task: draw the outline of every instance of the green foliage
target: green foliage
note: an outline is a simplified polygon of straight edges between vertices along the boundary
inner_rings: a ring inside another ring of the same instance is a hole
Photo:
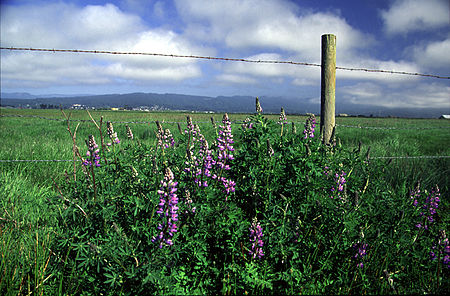
[[[444,231],[448,234],[448,200],[443,194],[433,222],[427,222],[428,229],[415,227],[419,223],[424,223],[421,208],[433,190],[429,180],[422,185],[422,193],[412,198],[410,193],[419,174],[406,178],[400,173],[393,187],[392,172],[385,162],[367,158],[365,150],[338,144],[327,146],[321,145],[317,132],[314,138],[304,138],[301,125],[295,134],[290,125],[280,125],[259,113],[250,118],[245,128],[234,125],[234,159],[229,161],[230,171],[212,164],[211,176],[195,173],[206,161],[201,152],[201,137],[190,132],[176,132],[176,127],[168,125],[175,136],[175,146],[164,147],[164,134],[150,130],[133,131],[137,139],[126,139],[124,131],[117,129],[121,143],[106,145],[110,140],[104,127],[101,136],[92,128],[78,131],[77,144],[95,132],[100,158],[100,167],[78,164],[74,175],[72,164],[66,168],[68,172],[63,182],[59,182],[56,195],[24,189],[31,196],[45,196],[32,211],[44,211],[45,215],[32,214],[37,231],[45,231],[29,237],[24,246],[35,253],[33,260],[15,263],[11,259],[1,266],[8,281],[0,282],[3,294],[16,294],[25,281],[31,287],[21,291],[43,291],[47,294],[120,295],[155,294],[320,294],[444,293],[448,286],[449,270],[443,260]],[[168,234],[167,217],[159,213],[167,168],[171,170],[177,188],[178,210],[177,230],[171,238],[174,245],[162,244],[156,239],[160,233]],[[3,255],[19,238],[20,230],[10,221],[1,220]],[[206,125],[199,128],[208,141],[212,156],[217,163],[220,152],[220,128],[214,129]],[[249,231],[256,220],[262,228],[263,256],[254,256],[253,236]],[[13,277],[15,266],[34,267],[21,278]],[[18,184],[14,189],[4,187],[4,196],[24,196]],[[236,182],[235,191],[226,192],[222,178]],[[2,200],[2,210],[16,207],[8,198]],[[80,157],[86,160],[87,147],[79,145]],[[439,255],[433,261],[430,257],[430,250]],[[392,147],[396,149],[399,139],[393,139]]]

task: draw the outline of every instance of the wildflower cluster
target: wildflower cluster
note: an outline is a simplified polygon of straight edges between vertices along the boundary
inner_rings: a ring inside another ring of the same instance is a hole
[[[130,127],[127,125],[126,126],[126,130],[127,138],[131,140],[135,139],[134,138],[134,136],[132,132]]]
[[[343,171],[342,170],[340,174],[336,173],[335,174],[334,178],[335,182],[335,184],[336,185],[332,186],[331,191],[332,193],[331,198],[335,198],[334,197],[342,199],[341,193],[344,189],[344,185],[346,182],[346,178],[345,180],[346,173]],[[336,194],[335,196],[333,195]]]
[[[187,128],[183,132],[189,136],[188,142],[188,146],[186,152],[186,156],[187,160],[185,162],[186,167],[183,169],[187,173],[191,173],[191,176],[194,177],[192,174],[197,174],[199,169],[200,163],[195,153],[195,147],[197,142],[200,142],[199,138],[204,138],[199,129],[198,125],[193,125],[191,117],[187,115]],[[200,143],[200,147],[203,145]]]
[[[189,212],[193,214],[195,214],[196,209],[195,205],[194,207],[192,206],[193,202],[191,195],[189,190],[185,189],[185,195],[184,202],[187,208],[184,213],[184,214],[188,214]]]
[[[221,181],[225,188],[225,192],[227,193],[227,198],[229,194],[235,191],[235,182],[226,178],[222,176],[223,170],[230,170],[229,161],[234,160],[234,157],[232,153],[234,149],[232,144],[234,144],[233,137],[231,130],[231,123],[228,117],[228,113],[225,113],[222,122],[224,124],[219,126],[219,135],[217,139],[218,154],[216,164],[216,166],[220,172],[220,176],[213,175],[213,178],[217,178]]]
[[[216,163],[217,162],[213,159],[212,152],[209,148],[208,142],[200,133],[199,144],[200,142],[199,157],[195,159],[194,163],[196,170],[194,182],[200,187],[208,187],[208,182],[202,177],[212,177],[211,171]]]
[[[259,101],[259,99],[260,98],[256,97],[256,113],[258,114],[262,114],[263,112],[263,110]]]
[[[218,159],[217,163],[218,167],[222,169],[229,170],[230,168],[228,162],[234,159],[233,153],[234,149],[232,144],[234,143],[233,138],[231,131],[231,123],[228,117],[228,113],[225,113],[222,122],[224,124],[219,126],[219,136],[217,140],[218,144],[219,153],[218,154]]]
[[[184,133],[190,135],[190,137],[191,137],[195,138],[197,134],[196,130],[193,124],[192,119],[190,116],[187,116],[187,127],[184,131]]]
[[[164,179],[161,182],[161,187],[158,191],[160,198],[160,203],[157,205],[159,206],[157,212],[160,216],[163,221],[158,225],[159,234],[155,237],[152,238],[152,242],[159,242],[159,248],[162,248],[164,246],[168,246],[173,245],[172,238],[175,232],[177,232],[177,226],[175,223],[178,219],[178,205],[178,198],[176,194],[178,182],[174,182],[174,176],[170,168],[166,168]]]
[[[440,230],[440,234],[439,237],[438,242],[433,245],[432,250],[430,253],[431,260],[435,260],[437,257],[436,253],[438,253],[440,259],[441,258],[444,265],[445,266],[450,269],[450,247],[449,240],[446,236],[445,230]]]
[[[279,118],[278,124],[283,125],[287,124],[287,122],[288,124],[287,119],[284,108],[281,108],[281,110]]]
[[[262,248],[264,244],[262,237],[263,237],[262,228],[256,218],[254,218],[250,228],[249,227],[250,235],[251,249],[249,250],[249,254],[254,258],[258,257],[260,260],[264,255],[263,250]]]
[[[119,144],[120,142],[120,141],[117,136],[117,133],[115,132],[114,131],[112,123],[109,120],[107,123],[107,134],[111,140],[114,144]],[[106,145],[110,146],[113,144],[109,143]]]
[[[246,118],[243,123],[242,126],[242,127],[244,130],[247,129],[251,129],[253,128],[253,124],[250,119],[251,118]]]
[[[175,146],[175,142],[173,136],[168,128],[164,131],[163,138],[163,144],[165,149],[170,147],[174,147]]]
[[[303,133],[304,135],[304,139],[313,138],[314,138],[315,127],[316,125],[316,120],[314,114],[311,114],[307,120],[306,121]]]
[[[434,216],[439,205],[440,197],[439,188],[436,187],[436,189],[432,189],[430,193],[427,196],[424,202],[421,206],[419,216],[424,218],[424,223],[417,223],[416,226],[418,228],[423,228],[427,231],[429,228],[429,224],[434,222]],[[421,194],[419,186],[418,185],[416,189],[412,192],[411,191],[410,197],[413,201],[413,206],[416,207],[419,205],[419,201]]]
[[[93,135],[89,135],[89,139],[86,142],[87,147],[88,149],[86,153],[87,159],[83,161],[83,165],[86,166],[90,166],[94,165],[97,167],[101,166],[100,165],[100,159],[98,145],[97,145]]]
[[[356,252],[352,259],[358,261],[357,266],[357,267],[362,268],[363,268],[364,264],[363,264],[362,260],[366,255],[366,249],[368,245],[369,244],[363,243],[359,243],[359,242],[353,245],[353,248]]]

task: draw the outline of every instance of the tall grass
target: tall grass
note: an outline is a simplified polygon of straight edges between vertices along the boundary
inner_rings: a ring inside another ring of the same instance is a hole
[[[53,195],[51,188],[47,187],[32,185],[28,177],[16,170],[0,172],[0,197],[0,207],[1,211],[0,216],[0,291],[1,295],[35,294],[44,295],[47,287],[46,282],[50,280],[52,276],[50,262],[52,255],[49,245],[54,238],[53,229],[56,215],[46,199]]]
[[[46,162],[26,163],[0,163],[0,253],[2,257],[0,265],[0,295],[12,295],[31,293],[45,295],[51,291],[55,291],[77,276],[73,269],[66,274],[54,273],[53,264],[64,263],[64,258],[56,258],[49,246],[55,238],[55,223],[59,209],[47,200],[58,194],[58,190],[54,187],[52,179],[57,183],[63,182],[64,178],[63,174],[66,170],[70,172],[74,165],[70,162],[50,163]],[[67,131],[67,121],[50,121],[37,118],[25,118],[3,117],[0,120],[0,159],[72,159],[72,142]],[[337,136],[343,146],[355,149],[362,143],[362,153],[366,153],[370,146],[370,156],[399,156],[450,155],[450,129],[406,130],[374,130],[345,127],[337,128]],[[385,176],[393,191],[407,192],[411,185],[419,181],[428,189],[438,184],[444,199],[448,197],[450,182],[450,159],[396,159],[391,161],[385,160]],[[448,127],[450,122],[439,120],[337,118],[337,124],[351,125],[408,128],[432,128]],[[98,121],[104,115],[104,127],[107,120],[114,121],[163,121],[185,122],[186,113],[160,113],[96,111],[91,114]],[[136,138],[143,143],[153,146],[156,142],[156,124],[129,124]],[[63,119],[59,110],[18,110],[2,109],[2,115],[35,115]],[[80,122],[77,131],[77,145],[85,151],[84,142],[88,135],[97,133],[95,126],[89,122]],[[207,138],[213,138],[214,130],[210,128],[212,123],[204,123],[199,126]],[[211,114],[190,114],[194,121],[210,121]],[[71,114],[72,119],[90,120],[85,111],[76,111]],[[165,123],[164,128],[170,128],[176,140],[181,137],[176,124]],[[113,125],[120,137],[125,138],[125,124],[118,123]],[[382,274],[382,269],[388,269],[391,254],[387,254],[377,272]],[[305,122],[305,116],[287,116],[290,121]],[[232,120],[244,120],[247,114],[232,115]],[[239,149],[241,134],[235,134],[236,149]],[[313,283],[308,291],[324,291]],[[387,283],[382,293],[393,293]],[[71,122],[71,128],[73,132],[79,122]],[[213,114],[214,120],[220,120],[221,114]],[[277,121],[278,114],[268,117]],[[296,128],[301,131],[303,126],[300,122]],[[314,262],[314,254],[311,254],[310,262]],[[72,291],[76,293],[78,287],[74,286]],[[187,124],[180,124],[183,131]],[[291,274],[292,280],[295,281],[295,275]],[[411,273],[419,274],[416,270]]]

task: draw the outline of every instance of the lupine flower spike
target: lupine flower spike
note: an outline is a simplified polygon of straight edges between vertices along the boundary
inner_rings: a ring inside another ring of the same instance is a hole
[[[158,206],[157,214],[159,214],[162,221],[158,226],[159,234],[155,237],[154,235],[151,241],[154,242],[159,242],[159,248],[162,248],[164,246],[170,246],[174,244],[172,240],[173,236],[177,231],[177,225],[175,224],[178,219],[178,198],[176,193],[177,189],[176,187],[178,183],[174,181],[174,176],[170,168],[166,168],[164,178],[161,182],[161,186],[158,192],[160,198],[160,202]]]
[[[175,146],[175,142],[173,137],[169,129],[166,129],[163,135],[164,144],[164,148],[174,147]]]
[[[109,120],[107,123],[107,134],[110,138],[113,143],[118,144],[120,143],[120,141],[117,136],[117,133],[115,132],[114,131],[112,123]],[[106,145],[110,146],[113,144],[109,143]]]
[[[342,194],[343,189],[344,191],[344,185],[346,182],[346,178],[345,180],[346,173],[343,171],[342,170],[340,174],[336,173],[335,176],[335,184],[331,189],[332,194],[331,198],[337,197],[335,198],[343,199]]]
[[[134,136],[132,132],[130,127],[127,125],[126,126],[126,132],[128,139],[133,140],[134,138]]]
[[[267,152],[270,158],[271,157],[274,155],[274,151],[269,139],[267,139]]]
[[[226,178],[222,176],[223,171],[230,170],[230,161],[234,160],[234,157],[232,153],[234,149],[232,144],[234,143],[233,138],[231,131],[231,123],[226,112],[223,117],[222,123],[219,127],[217,142],[218,152],[218,158],[216,162],[216,167],[220,172],[220,176],[212,175],[213,179],[218,178],[224,184],[226,195],[227,193],[226,200],[227,200],[229,194],[235,191],[235,182]]]
[[[263,110],[260,104],[259,99],[260,98],[256,97],[256,113],[259,114],[263,113]]]
[[[119,144],[120,142],[119,138],[117,137],[117,133],[115,132],[113,127],[111,121],[107,121],[109,122],[106,122],[106,132],[111,140],[115,144]],[[108,146],[111,146],[111,143],[109,143]]]
[[[264,255],[263,251],[263,247],[264,243],[262,239],[263,235],[263,230],[256,218],[254,218],[252,222],[251,226],[249,229],[250,233],[249,238],[250,236],[251,248],[249,251],[249,253],[252,257],[254,259],[256,258],[261,259]]]
[[[100,159],[98,146],[95,141],[95,139],[93,135],[89,135],[89,139],[86,142],[86,143],[88,150],[86,154],[87,158],[83,163],[84,166],[90,166],[94,165],[97,167],[101,166],[100,165]]]
[[[368,245],[369,244],[363,243],[356,243],[358,244],[354,244],[353,247],[356,252],[354,256],[353,255],[353,259],[357,261],[357,267],[362,268],[363,268],[364,264],[363,264],[362,260],[366,255],[366,249]],[[358,260],[359,259],[361,260]]]
[[[279,124],[281,125],[281,133],[280,135],[282,138],[283,134],[284,125],[288,124],[286,115],[284,109],[285,108],[281,108],[280,115],[278,123]]]
[[[287,119],[284,108],[281,108],[280,115],[279,119],[278,124],[283,125],[287,124],[287,122],[288,124]]]
[[[252,129],[253,127],[253,122],[252,124],[250,118],[247,117],[244,121],[242,125],[242,127],[244,130],[247,129]]]
[[[307,120],[305,124],[305,128],[303,132],[304,136],[304,139],[313,138],[314,138],[315,127],[316,125],[316,120],[314,114],[311,114],[309,118]]]
[[[164,131],[162,127],[162,126],[159,121],[156,121],[157,129],[158,129],[156,134],[157,140],[157,147],[161,147],[162,149],[163,145]]]

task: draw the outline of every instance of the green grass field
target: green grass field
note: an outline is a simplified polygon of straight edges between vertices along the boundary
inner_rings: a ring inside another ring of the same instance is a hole
[[[47,198],[58,194],[55,184],[62,182],[65,170],[70,172],[74,163],[69,162],[0,162],[0,252],[3,260],[0,266],[0,291],[19,291],[23,293],[30,291],[40,291],[47,281],[64,281],[48,271],[46,263],[52,255],[47,247],[52,240],[54,219],[57,214],[48,210]],[[364,154],[370,146],[370,157],[425,156],[450,156],[450,124],[449,120],[386,118],[358,118],[347,117],[336,119],[337,126],[336,135],[341,145],[356,149],[362,143],[361,149]],[[67,124],[60,110],[2,109],[0,120],[0,160],[72,160],[72,140],[67,130]],[[439,186],[443,200],[448,198],[450,179],[450,158],[385,159],[389,173],[387,177],[392,187],[409,187],[419,180],[426,187]],[[155,112],[151,113],[128,111],[92,111],[91,114],[98,124],[103,115],[103,127],[106,128],[106,121],[160,121],[164,128],[169,128],[176,139],[180,136],[176,122],[180,122],[181,130],[186,128],[186,116],[190,115],[194,121],[201,121],[200,128],[207,138],[213,138],[210,120],[211,116],[217,121],[221,120],[222,114],[185,113],[181,112]],[[78,120],[91,120],[86,111],[79,110],[73,111],[65,110],[66,114],[70,114],[70,129],[76,132],[76,140],[82,154],[86,150],[84,142],[90,134],[97,135],[96,126],[91,122]],[[156,127],[155,123],[129,123],[136,139],[149,144],[154,144]],[[301,137],[306,116],[288,116],[288,120],[296,122],[297,136]],[[114,123],[114,128],[120,139],[126,138],[125,123]],[[239,150],[240,124],[234,124],[235,146]],[[233,121],[243,120],[249,115],[243,114],[231,114],[229,118]],[[277,121],[279,115],[269,115],[268,118]],[[48,120],[30,116],[39,116],[59,120]],[[375,129],[366,127],[392,128],[394,129]],[[291,132],[290,124],[287,132]]]
[[[415,156],[450,156],[450,122],[445,120],[431,119],[373,118],[337,117],[336,121],[337,127],[336,134],[342,145],[349,147],[358,147],[360,141],[364,152],[370,147],[370,157]],[[60,110],[1,109],[0,128],[0,160],[45,160],[49,159],[66,160],[72,159],[72,140],[67,130],[67,124]],[[175,137],[179,136],[177,125],[169,122],[181,122],[181,129],[185,128],[186,116],[190,115],[194,121],[207,122],[198,124],[208,137],[211,128],[210,117],[219,122],[223,114],[169,112],[99,111],[92,111],[91,115],[99,123],[102,116],[106,128],[106,121],[149,122],[159,120],[165,128],[169,128]],[[448,189],[450,170],[450,159],[393,159],[391,163],[393,182],[402,176],[412,182],[419,178],[428,183],[439,183],[442,190]],[[50,163],[48,162],[0,163],[2,172],[16,171],[29,178],[32,185],[51,185],[51,178],[60,179],[63,172],[73,165],[69,162]],[[66,110],[67,115],[71,114],[71,129],[75,131],[77,124],[77,145],[82,149],[89,134],[96,134],[95,125],[91,122],[81,122],[76,120],[91,120],[86,111],[80,110],[72,111]],[[155,139],[156,124],[152,123],[129,123],[136,138],[144,142],[153,143]],[[297,122],[296,129],[301,134],[306,116],[288,116],[289,121]],[[115,123],[114,127],[120,137],[125,137],[125,123]],[[233,121],[242,121],[249,115],[243,114],[231,114],[229,118]],[[236,141],[239,146],[239,123],[232,126],[236,134]],[[30,117],[9,117],[14,115],[29,116],[39,116],[59,120],[48,120]],[[274,114],[267,117],[276,121],[279,115]],[[389,128],[395,129],[373,129],[364,127]]]

